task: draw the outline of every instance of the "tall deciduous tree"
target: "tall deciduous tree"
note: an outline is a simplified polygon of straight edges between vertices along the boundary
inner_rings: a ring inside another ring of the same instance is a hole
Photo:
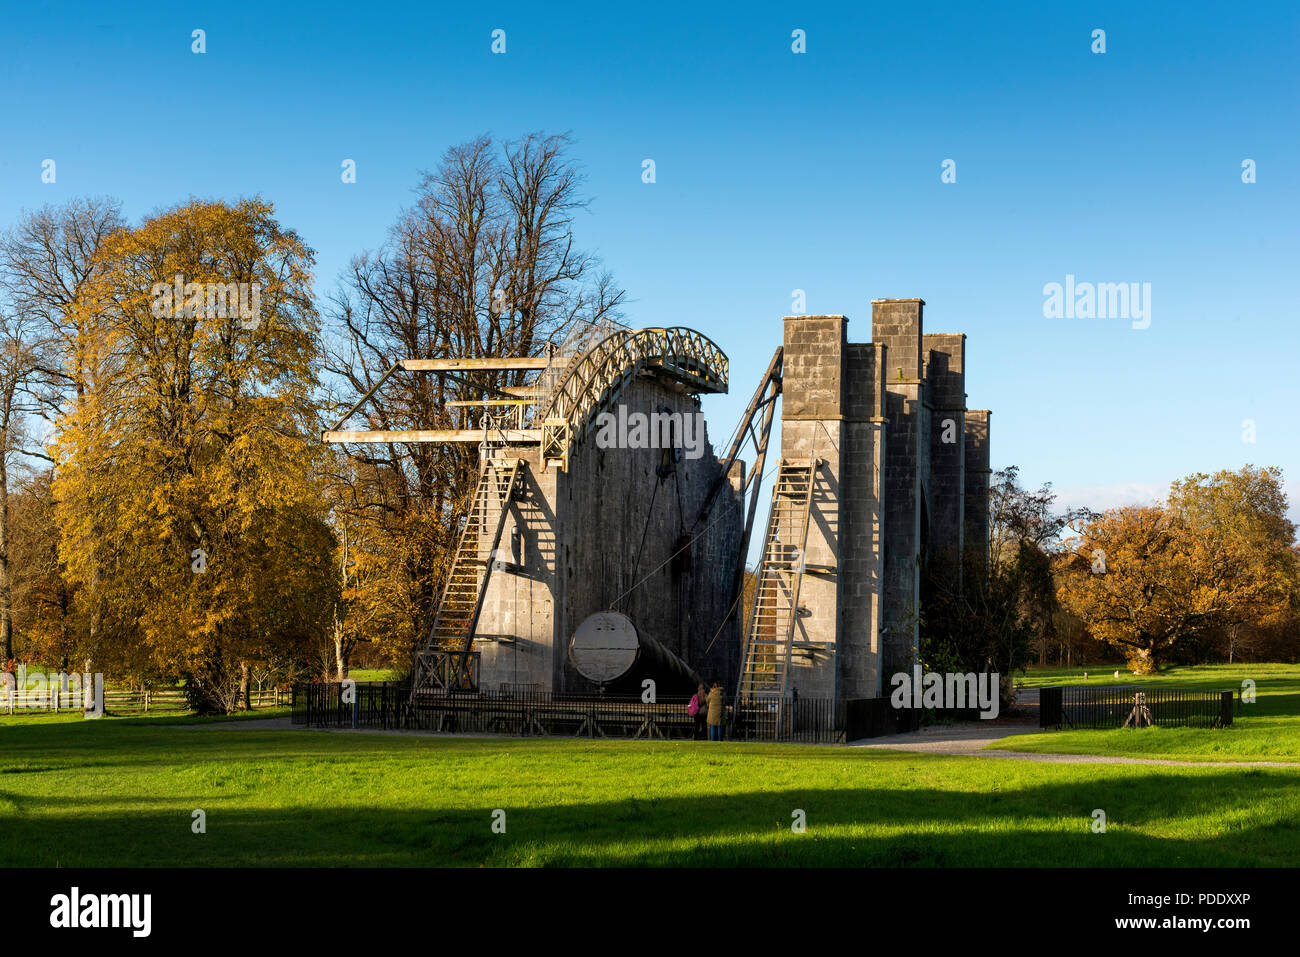
[[[6,650],[11,644],[7,610],[10,590],[8,500],[11,466],[17,456],[49,460],[33,439],[35,428],[22,435],[23,420],[38,417],[50,422],[69,409],[74,409],[101,378],[107,364],[102,333],[103,309],[95,300],[95,279],[100,266],[97,256],[103,240],[123,224],[118,203],[108,198],[78,198],[59,206],[49,206],[25,214],[0,239],[0,289],[5,301],[6,314],[0,389],[4,461],[0,477],[0,629]],[[89,641],[84,649],[93,654],[97,646],[99,615],[91,618]]]
[[[1089,524],[1072,544],[1071,556],[1061,567],[1059,596],[1068,609],[1080,617],[1096,637],[1125,649],[1131,669],[1140,674],[1154,673],[1179,643],[1204,636],[1210,630],[1270,621],[1290,609],[1299,581],[1293,544],[1295,528],[1286,517],[1286,499],[1278,469],[1245,467],[1237,472],[1222,471],[1212,476],[1197,474],[1173,484],[1168,501],[1161,505],[1110,510]]]
[[[20,654],[23,659],[58,668],[62,671],[79,670],[89,645],[85,616],[77,608],[74,589],[66,579],[58,555],[59,536],[52,488],[53,470],[45,469],[26,476],[17,485],[11,500],[13,536],[10,542],[13,570],[13,596],[15,631],[23,639]]]
[[[417,190],[417,204],[398,219],[382,249],[355,259],[333,306],[327,368],[339,385],[336,406],[341,412],[367,393],[398,359],[414,358],[540,355],[574,326],[615,318],[623,297],[593,256],[577,250],[573,218],[584,206],[580,174],[567,155],[568,137],[533,134],[503,144],[485,136],[448,150],[435,171],[425,176]],[[377,563],[350,583],[346,608],[373,609],[383,602],[401,614],[385,634],[395,658],[405,658],[430,630],[441,584],[476,473],[477,450],[473,446],[366,445],[336,470],[335,515]],[[496,394],[489,390],[520,385],[525,373],[499,370],[454,377],[411,373],[391,378],[357,416],[359,428],[476,428],[482,410],[449,408],[448,401],[482,399]]]
[[[0,661],[8,661],[14,658],[13,627],[13,591],[11,561],[11,483],[19,466],[19,458],[29,445],[24,420],[29,408],[25,401],[36,365],[36,353],[32,342],[31,323],[19,314],[7,310],[7,304],[0,304]]]
[[[313,630],[323,629],[330,604],[332,542],[315,476],[317,321],[310,294],[311,250],[274,220],[271,205],[255,198],[234,204],[193,201],[106,237],[100,246],[92,300],[100,304],[102,345],[111,373],[97,378],[57,422],[55,494],[63,560],[70,578],[106,609],[106,625],[124,667],[185,677],[195,705],[205,710],[232,710],[252,662],[274,656],[288,643],[305,648]]]

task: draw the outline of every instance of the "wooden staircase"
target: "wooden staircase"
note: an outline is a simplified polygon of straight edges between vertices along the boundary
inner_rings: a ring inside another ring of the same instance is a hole
[[[430,679],[435,672],[435,659],[447,652],[470,652],[494,562],[497,558],[508,508],[517,491],[525,465],[523,459],[487,458],[481,462],[479,478],[425,649],[417,655],[415,690],[431,690]]]
[[[745,724],[746,736],[776,737],[784,715],[794,634],[799,612],[800,587],[805,568],[805,554],[814,485],[820,460],[783,459],[779,466],[762,554],[757,572],[757,585],[742,660],[742,669],[736,696],[735,719]]]

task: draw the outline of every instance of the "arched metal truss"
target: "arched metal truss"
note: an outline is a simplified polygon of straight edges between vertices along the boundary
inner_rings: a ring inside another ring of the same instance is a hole
[[[600,340],[577,358],[559,380],[539,418],[542,429],[542,459],[566,469],[572,445],[588,436],[596,427],[596,418],[613,405],[630,382],[642,371],[652,369],[664,373],[695,391],[709,393],[725,393],[728,389],[729,362],[725,354],[714,342],[695,330],[684,327],[618,330]]]

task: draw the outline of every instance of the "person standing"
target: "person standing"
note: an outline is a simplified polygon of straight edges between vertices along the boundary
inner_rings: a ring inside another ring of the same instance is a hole
[[[688,706],[688,714],[694,718],[694,740],[704,740],[706,732],[706,724],[708,692],[704,684],[700,683]]]
[[[707,721],[710,741],[723,741],[723,721],[725,709],[723,691],[719,681],[714,681],[707,697]]]

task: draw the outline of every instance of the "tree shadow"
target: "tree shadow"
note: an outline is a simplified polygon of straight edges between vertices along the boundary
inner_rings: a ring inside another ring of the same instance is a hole
[[[473,806],[379,807],[366,797],[375,782],[367,779],[352,806],[316,805],[323,797],[307,797],[300,805],[248,807],[246,795],[167,795],[175,809],[158,810],[159,796],[139,795],[58,799],[19,797],[19,813],[7,817],[0,861],[5,866],[310,866],[314,867],[419,866],[746,866],[891,867],[912,866],[1296,866],[1300,861],[1296,774],[1250,769],[1238,772],[1167,775],[1120,774],[1088,781],[1009,784],[1006,790],[981,791],[905,786],[818,787],[672,797],[644,796],[607,801],[517,805],[519,788],[507,782],[484,790]],[[207,833],[191,832],[192,809],[207,811]],[[1094,809],[1107,813],[1106,833],[1092,833]],[[493,832],[494,810],[504,810],[505,833]],[[806,816],[806,832],[791,831],[796,809]],[[0,790],[0,808],[15,795]]]

